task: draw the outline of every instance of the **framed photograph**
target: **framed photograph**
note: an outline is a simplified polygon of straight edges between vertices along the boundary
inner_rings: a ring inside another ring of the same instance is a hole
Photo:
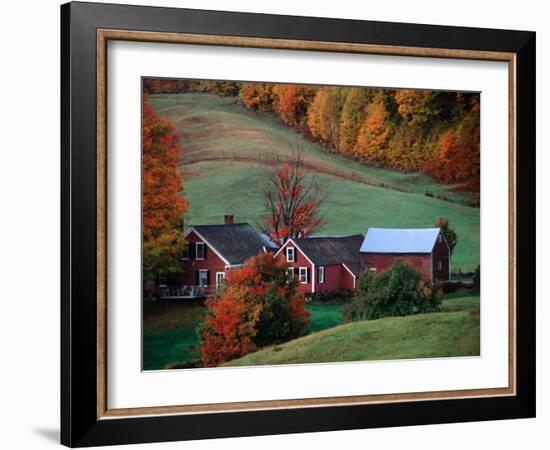
[[[62,100],[62,194],[61,441],[70,447],[535,417],[535,33],[531,32],[70,2],[61,7]]]

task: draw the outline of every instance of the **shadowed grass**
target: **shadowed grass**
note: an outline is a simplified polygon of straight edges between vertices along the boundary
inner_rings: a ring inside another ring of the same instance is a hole
[[[311,321],[309,328],[310,333],[316,332],[336,326],[342,323],[342,303],[336,303],[334,304],[309,304],[305,307],[310,314]]]
[[[205,309],[203,303],[190,303],[171,301],[145,302],[143,313],[144,320],[143,333],[143,370],[157,370],[165,368],[176,368],[189,366],[200,359],[198,348],[199,341],[196,329],[204,317]],[[332,305],[307,305],[307,310],[311,313],[310,333],[335,326],[341,323],[341,304]]]
[[[203,319],[205,308],[202,303],[194,302],[159,301],[155,302],[144,302],[143,309],[143,370],[157,370],[162,369],[171,364],[180,363],[188,364],[200,359],[198,348],[198,337],[196,333],[196,327]]]

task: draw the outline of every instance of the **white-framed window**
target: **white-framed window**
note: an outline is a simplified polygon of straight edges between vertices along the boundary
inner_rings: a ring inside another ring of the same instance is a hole
[[[442,268],[442,262],[440,259],[437,264],[438,270],[441,270]]]
[[[199,286],[208,286],[208,270],[204,269],[200,269],[199,271],[198,282]]]
[[[289,267],[288,269],[287,267],[287,275],[289,279],[293,279],[295,275],[294,270],[294,268],[293,267]]]
[[[320,283],[324,283],[325,281],[325,267],[321,266],[319,267],[318,268],[318,282]]]
[[[204,246],[206,245],[202,242],[198,242],[196,243],[195,244],[196,248],[195,259],[198,260],[203,260],[204,258],[205,250]]]
[[[216,289],[222,289],[225,283],[225,272],[216,272]]]
[[[376,273],[377,271],[376,267],[369,267],[368,270],[369,272]]]
[[[287,247],[286,250],[286,256],[287,262],[295,262],[295,249],[292,247]]]
[[[307,284],[308,282],[308,271],[307,267],[300,267],[299,270],[299,279],[301,284]]]

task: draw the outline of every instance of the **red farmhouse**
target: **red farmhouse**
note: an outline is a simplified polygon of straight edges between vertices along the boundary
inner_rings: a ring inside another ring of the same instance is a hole
[[[314,237],[290,239],[277,251],[276,255],[284,255],[289,267],[290,275],[298,278],[300,282],[300,290],[307,293],[311,293],[343,289],[354,289],[361,270],[359,254],[359,249],[363,240],[363,234],[349,236],[337,237]]]
[[[184,235],[187,245],[182,257],[184,271],[173,279],[170,287],[166,287],[161,294],[161,298],[190,298],[214,295],[216,291],[223,283],[228,270],[242,266],[247,259],[264,251],[273,251],[272,244],[251,226],[247,223],[233,223],[233,216],[225,216],[225,223],[216,225],[193,225],[188,227]]]
[[[233,223],[233,216],[225,216],[225,224],[189,226],[184,234],[187,244],[182,256],[183,272],[173,277],[168,285],[160,285],[160,298],[199,298],[214,295],[224,282],[228,270],[242,266],[247,259],[262,252],[269,252],[284,258],[288,264],[289,275],[300,280],[299,289],[305,293],[312,293],[355,288],[361,271],[384,272],[397,260],[405,262],[421,272],[423,279],[431,283],[450,280],[450,250],[440,228],[418,229],[398,229],[370,228],[364,238],[361,234],[337,237],[312,237],[291,239],[279,248],[267,237],[261,234],[247,223]]]
[[[362,266],[367,270],[378,272],[383,272],[394,262],[398,260],[407,263],[421,272],[424,280],[432,283],[450,280],[450,250],[440,228],[418,229],[401,229],[369,228],[360,250]]]

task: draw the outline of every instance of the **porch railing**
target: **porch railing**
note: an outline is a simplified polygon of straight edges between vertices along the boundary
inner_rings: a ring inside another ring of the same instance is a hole
[[[181,286],[166,286],[160,287],[159,292],[160,299],[177,298],[200,298],[215,294],[215,287],[204,286],[190,285],[183,285]]]

